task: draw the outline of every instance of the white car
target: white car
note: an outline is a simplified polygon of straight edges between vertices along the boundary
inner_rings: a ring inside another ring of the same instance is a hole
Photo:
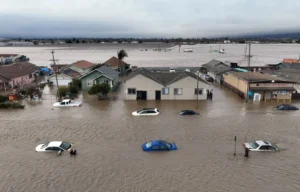
[[[66,99],[61,102],[58,102],[53,104],[54,107],[78,107],[82,105],[82,102],[78,101],[76,102],[70,99]]]
[[[269,143],[271,142],[260,140],[256,140],[258,141],[254,141],[249,143],[244,143],[244,147],[249,149],[251,151],[278,151],[279,149],[276,145]]]
[[[36,147],[35,150],[38,152],[51,152],[66,151],[71,149],[72,146],[73,145],[67,142],[61,141],[52,141],[50,142],[45,144],[41,144]]]
[[[155,116],[160,114],[159,110],[156,108],[144,108],[138,111],[132,112],[132,115],[135,116]]]

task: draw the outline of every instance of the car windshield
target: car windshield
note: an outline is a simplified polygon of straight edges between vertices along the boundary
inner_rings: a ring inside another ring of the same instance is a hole
[[[59,146],[65,150],[68,150],[71,146],[71,144],[66,142],[61,142],[63,143]]]
[[[42,144],[41,149],[43,149],[47,147],[49,143],[47,143],[43,145]]]
[[[254,142],[249,143],[249,144],[252,148],[256,149],[259,145],[254,141]]]
[[[147,144],[146,142],[146,147],[149,148],[152,146],[152,142],[148,142]]]
[[[166,142],[166,145],[170,150],[172,146],[171,145],[171,144]]]

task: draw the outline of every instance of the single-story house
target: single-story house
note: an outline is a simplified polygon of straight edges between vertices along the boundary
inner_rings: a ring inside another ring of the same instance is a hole
[[[73,78],[72,77],[62,73],[61,74],[57,74],[57,79],[59,87],[60,86],[68,86],[69,84],[70,83],[71,83]],[[56,79],[56,75],[54,74],[50,76],[49,76],[48,80],[51,82],[53,82],[53,85],[57,85]]]
[[[229,71],[233,69],[224,63],[220,61],[216,60],[212,59],[214,60],[209,61],[208,63],[204,64],[200,67],[200,70],[202,73],[210,75],[215,81],[222,84],[223,80],[223,75],[224,73]]]
[[[0,90],[3,90],[27,85],[31,83],[35,80],[35,78],[34,74],[37,68],[34,64],[27,62],[21,62],[23,63],[18,63],[7,65],[0,66]]]
[[[244,72],[230,71],[223,74],[224,81],[224,85],[235,92],[243,98],[249,99],[253,99],[254,94],[257,93],[260,95],[260,100],[291,100],[292,98],[291,96],[294,90],[295,91],[294,87],[295,81],[270,75],[269,74],[265,74],[258,72]]]
[[[187,72],[183,71],[179,72],[157,72],[148,70],[143,68],[140,68],[133,72],[126,78],[125,87],[124,99],[127,100],[196,100],[198,95],[198,100],[205,100],[209,98],[208,94],[212,91],[209,83],[208,83],[199,77],[198,80],[198,90],[197,87],[197,75],[191,72]]]
[[[119,72],[113,69],[109,66],[105,64],[103,64],[98,68],[84,75],[79,78],[81,80],[82,88],[83,91],[87,91],[95,84],[108,83],[110,86],[112,90],[118,85],[120,81],[119,78]]]
[[[109,66],[113,69],[119,71],[120,71],[120,66],[126,65],[125,66],[125,71],[130,68],[130,64],[129,64],[122,60],[121,61],[116,57],[114,56],[112,57],[108,60],[105,62],[103,63]]]

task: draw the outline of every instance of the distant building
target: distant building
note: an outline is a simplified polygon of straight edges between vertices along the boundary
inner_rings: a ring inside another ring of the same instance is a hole
[[[296,59],[291,59],[285,58],[284,60],[283,58],[283,63],[300,63],[300,60]]]

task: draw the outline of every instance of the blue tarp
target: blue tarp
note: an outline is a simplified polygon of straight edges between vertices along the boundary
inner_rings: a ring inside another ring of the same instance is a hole
[[[43,68],[40,70],[46,73],[50,73],[52,71],[48,68]]]
[[[248,70],[240,68],[235,68],[234,70],[242,72],[248,72]]]

